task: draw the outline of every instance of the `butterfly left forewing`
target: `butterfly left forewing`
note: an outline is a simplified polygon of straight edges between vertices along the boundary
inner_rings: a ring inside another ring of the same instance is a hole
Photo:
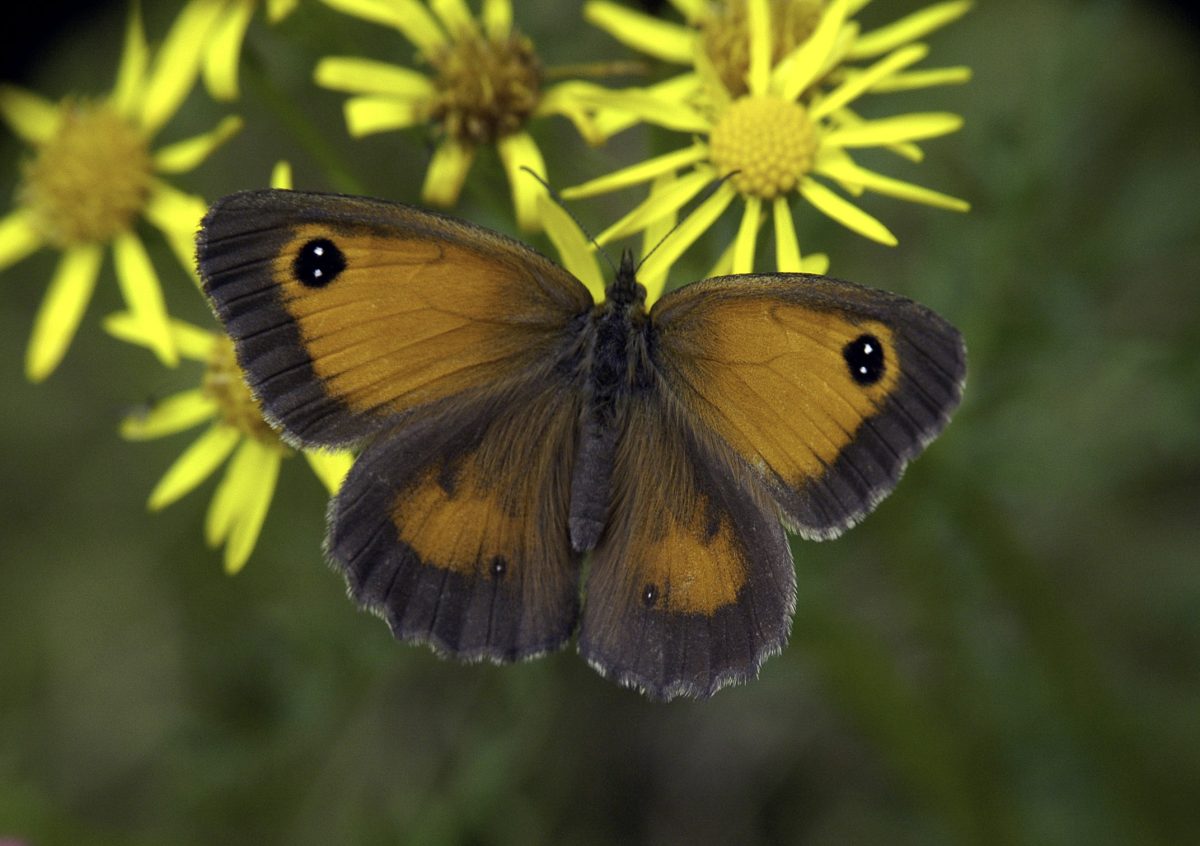
[[[612,517],[591,559],[579,640],[579,651],[598,672],[662,700],[681,695],[705,697],[726,685],[754,677],[765,658],[779,651],[786,641],[794,604],[795,578],[790,553],[777,511],[764,487],[725,444],[691,425],[686,412],[660,391],[645,391],[630,397],[612,474]]]
[[[591,295],[569,273],[527,247],[488,230],[411,206],[367,198],[273,190],[236,193],[215,202],[205,217],[197,242],[197,258],[206,293],[236,346],[239,362],[266,415],[301,443],[335,445],[357,441],[391,425],[414,410],[452,396],[519,381],[542,361],[559,356],[571,339],[570,322],[581,320],[592,307]]]
[[[828,278],[800,273],[712,278],[673,292],[656,303],[650,314],[656,328],[658,363],[663,383],[703,428],[721,438],[763,482],[781,507],[789,526],[810,538],[833,537],[871,510],[895,485],[907,464],[943,429],[960,399],[965,375],[965,347],[956,329],[929,309],[900,296]]]

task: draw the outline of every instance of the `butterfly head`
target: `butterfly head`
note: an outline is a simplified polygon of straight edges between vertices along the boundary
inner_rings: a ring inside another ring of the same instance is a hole
[[[637,267],[631,250],[625,249],[622,253],[620,264],[613,280],[606,289],[606,299],[612,303],[624,306],[644,306],[647,291],[637,280],[636,275]]]

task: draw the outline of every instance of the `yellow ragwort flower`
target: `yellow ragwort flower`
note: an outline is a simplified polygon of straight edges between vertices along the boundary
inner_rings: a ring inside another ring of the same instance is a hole
[[[588,96],[609,120],[606,130],[640,120],[691,134],[695,139],[687,146],[562,192],[568,198],[591,196],[660,178],[645,201],[599,236],[599,244],[639,231],[668,214],[674,214],[715,180],[723,180],[646,263],[644,271],[652,274],[675,260],[739,197],[745,204],[737,234],[713,273],[753,271],[758,231],[769,210],[773,218],[778,271],[824,272],[828,263],[824,255],[801,258],[790,202],[797,193],[812,207],[855,232],[890,246],[897,241],[885,225],[819,180],[820,176],[856,196],[865,190],[960,212],[969,209],[965,201],[863,168],[851,158],[851,149],[879,146],[918,161],[922,153],[913,142],[954,132],[963,124],[960,116],[942,112],[913,113],[872,120],[861,119],[849,108],[862,94],[960,80],[959,70],[904,73],[928,54],[925,45],[908,42],[967,11],[967,2],[941,3],[881,30],[861,36],[849,14],[863,3],[839,0],[826,4],[803,0],[731,0],[723,6],[674,0],[675,5],[697,17],[693,27],[677,27],[604,3],[588,4],[589,18],[605,20],[631,44],[659,45],[659,55],[690,56],[695,69],[658,86]],[[846,63],[864,58],[875,59],[863,68]]]
[[[315,81],[323,87],[354,94],[344,105],[348,131],[356,136],[426,124],[432,126],[438,141],[423,184],[423,201],[440,206],[454,205],[479,147],[495,144],[507,173],[518,224],[527,231],[538,230],[537,197],[546,189],[522,169],[526,168],[544,177],[547,171],[539,148],[526,128],[531,119],[552,114],[567,115],[586,136],[596,139],[576,93],[591,86],[570,80],[543,89],[543,71],[529,39],[513,28],[511,0],[484,0],[478,19],[471,14],[465,0],[429,0],[428,7],[417,0],[323,0],[328,5],[345,13],[395,28],[416,46],[421,60],[430,67],[430,75],[389,63],[357,57],[327,57],[315,69]]]
[[[121,423],[121,436],[131,440],[145,440],[171,435],[209,421],[208,429],[186,449],[168,469],[149,496],[148,507],[156,511],[170,505],[200,485],[232,456],[209,506],[205,523],[205,539],[212,548],[224,544],[224,565],[227,572],[236,573],[244,566],[255,546],[272,498],[282,461],[297,451],[282,442],[261,414],[260,407],[245,385],[230,338],[175,319],[170,326],[173,343],[181,356],[205,364],[200,385],[163,399],[145,412],[130,415]],[[350,452],[302,451],[309,465],[331,494],[336,491],[353,461]],[[105,327],[113,336],[143,346],[152,346],[143,321],[126,311],[106,318]]]
[[[48,376],[60,362],[74,336],[97,281],[105,247],[112,246],[117,279],[130,312],[144,323],[152,349],[169,366],[177,361],[158,275],[135,228],[142,218],[161,231],[187,271],[194,275],[194,232],[204,211],[204,202],[169,185],[160,176],[189,172],[241,127],[240,118],[228,117],[210,132],[152,150],[150,143],[190,93],[199,72],[201,57],[197,33],[209,31],[223,6],[210,0],[193,0],[182,10],[155,56],[151,56],[136,7],[131,16],[115,88],[104,98],[69,97],[56,104],[18,86],[0,85],[0,118],[34,150],[24,164],[16,209],[0,220],[0,272],[44,246],[62,254],[37,316],[26,354],[26,375],[36,382]]]
[[[224,10],[212,29],[203,49],[203,74],[206,88],[213,97],[219,100],[229,101],[237,98],[239,94],[238,71],[240,56],[245,36],[256,8],[260,5],[260,0],[227,0]],[[266,0],[266,15],[269,22],[273,25],[292,13],[300,0]]]

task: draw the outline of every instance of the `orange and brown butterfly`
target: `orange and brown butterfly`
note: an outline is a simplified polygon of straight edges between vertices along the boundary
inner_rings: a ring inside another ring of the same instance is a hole
[[[326,551],[357,602],[386,619],[396,637],[466,660],[514,661],[559,649],[576,635],[580,653],[600,673],[657,698],[710,695],[724,685],[750,679],[787,641],[795,600],[795,574],[784,525],[807,538],[831,538],[857,521],[894,487],[907,462],[944,428],[962,393],[966,355],[959,332],[934,312],[900,296],[804,273],[727,276],[694,283],[664,296],[649,309],[627,254],[600,304],[565,269],[516,241],[474,225],[404,205],[357,197],[265,190],[230,195],[211,206],[198,238],[198,260],[207,293],[236,346],[240,363],[268,416],[300,445],[363,446],[331,508]]]

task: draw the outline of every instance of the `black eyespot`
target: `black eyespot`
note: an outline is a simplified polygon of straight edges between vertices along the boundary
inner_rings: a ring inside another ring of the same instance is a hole
[[[642,595],[642,602],[648,607],[653,607],[658,599],[658,590],[656,586],[652,584],[648,584],[643,588]]]
[[[506,559],[502,556],[495,556],[490,563],[489,568],[490,572],[493,577],[498,579],[504,576],[507,569],[507,564]]]
[[[346,267],[346,260],[344,254],[330,239],[318,238],[309,241],[301,248],[296,257],[293,268],[296,279],[306,286],[317,288],[329,285]]]
[[[851,376],[858,385],[872,385],[882,377],[885,367],[883,347],[877,338],[870,334],[862,334],[843,348],[843,355]]]

